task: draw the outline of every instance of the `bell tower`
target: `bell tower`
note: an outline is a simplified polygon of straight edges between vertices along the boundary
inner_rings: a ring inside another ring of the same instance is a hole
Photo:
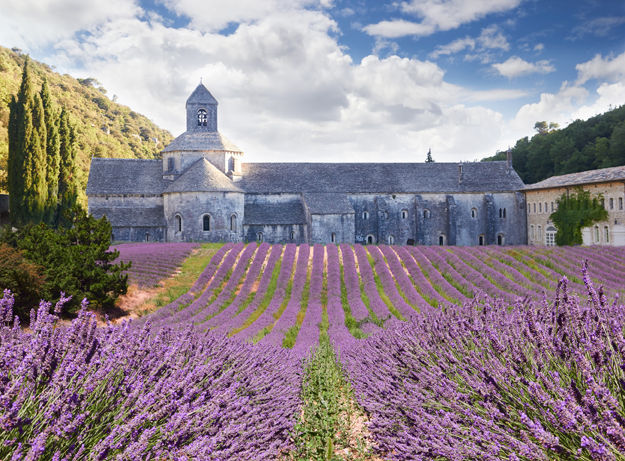
[[[200,83],[186,101],[187,123],[187,132],[195,131],[217,132],[217,110],[218,102],[204,85]]]

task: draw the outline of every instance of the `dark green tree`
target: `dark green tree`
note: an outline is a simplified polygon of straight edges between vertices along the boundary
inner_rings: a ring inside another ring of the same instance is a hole
[[[621,165],[625,164],[625,121],[623,121],[615,126],[611,135],[610,140],[610,156],[612,166]]]
[[[46,131],[44,111],[40,95],[36,92],[24,108],[25,112],[32,114],[32,129],[30,133],[25,139],[25,164],[26,172],[24,184],[24,201],[27,215],[25,221],[35,223],[40,222],[43,218],[47,195],[46,172]]]
[[[602,204],[602,196],[591,197],[590,192],[579,188],[577,192],[568,194],[564,193],[557,201],[558,207],[556,211],[549,216],[557,229],[556,238],[557,245],[578,245],[583,243],[581,229],[589,226],[596,222],[606,220],[609,215]]]
[[[60,161],[58,185],[58,195],[57,224],[65,226],[71,224],[66,218],[67,213],[76,206],[78,197],[78,184],[76,175],[75,162],[76,157],[74,128],[70,122],[68,113],[64,108],[60,114],[59,127],[60,149]]]
[[[52,101],[47,81],[44,80],[41,91],[41,97],[44,113],[44,117],[46,129],[46,169],[47,199],[45,204],[44,217],[45,222],[52,225],[56,224],[57,219],[58,189],[60,162],[59,116],[55,106]]]
[[[431,149],[429,149],[426,158],[426,163],[433,163],[434,161],[431,154]]]

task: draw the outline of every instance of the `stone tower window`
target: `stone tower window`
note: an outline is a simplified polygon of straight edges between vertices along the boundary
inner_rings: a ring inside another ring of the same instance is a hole
[[[176,215],[175,218],[175,231],[178,232],[182,232],[182,218],[180,215]]]
[[[388,237],[388,243],[389,245],[393,245],[395,242],[394,236],[390,235]]]
[[[203,231],[210,231],[211,229],[211,219],[210,215],[206,214],[203,217]]]
[[[363,211],[362,216],[363,220],[365,220],[369,219],[369,215],[368,211]]]
[[[290,240],[294,240],[295,238],[295,233],[296,232],[292,231],[290,233]]]
[[[336,243],[336,235],[333,231],[331,234],[331,241],[332,243]]]
[[[478,212],[476,208],[472,208],[471,211],[471,218],[476,219],[474,218],[478,218],[477,217]]]
[[[199,109],[197,113],[197,116],[198,126],[207,126],[207,113],[205,109]]]
[[[230,218],[230,230],[234,232],[237,230],[237,223],[236,221],[237,217],[234,213]]]
[[[431,217],[431,213],[429,209],[424,209],[423,213],[423,217],[426,219],[429,219]]]
[[[505,239],[504,235],[502,234],[498,234],[497,237],[497,245],[501,245],[500,246],[504,245]]]
[[[257,235],[257,240],[259,243],[263,242],[263,234],[262,232],[258,232]]]
[[[401,218],[403,219],[407,219],[408,215],[408,210],[405,210],[405,209],[401,211]]]
[[[374,244],[375,242],[375,238],[372,234],[368,234],[366,238],[366,243],[369,244]]]
[[[440,236],[439,234],[439,239],[438,243],[440,247],[441,246],[445,245],[445,236],[446,235],[442,234]]]

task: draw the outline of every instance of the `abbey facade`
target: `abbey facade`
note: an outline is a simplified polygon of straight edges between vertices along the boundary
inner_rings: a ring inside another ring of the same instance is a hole
[[[96,217],[107,216],[113,227],[113,240],[120,241],[264,241],[274,243],[333,243],[453,245],[527,244],[527,219],[523,183],[508,161],[464,163],[244,163],[242,151],[217,131],[217,101],[201,83],[186,101],[187,130],[164,149],[160,160],[110,159],[96,158],[92,160],[87,189],[89,212]]]

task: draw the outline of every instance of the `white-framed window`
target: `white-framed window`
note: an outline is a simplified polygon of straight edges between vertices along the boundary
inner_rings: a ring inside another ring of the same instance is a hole
[[[539,224],[537,228],[538,234],[537,236],[539,241],[542,240],[542,226],[540,225]]]
[[[600,227],[596,226],[594,228],[595,239],[595,243],[600,243],[600,235],[599,228]]]
[[[362,219],[365,220],[369,219],[369,212],[367,211],[363,211],[362,215]]]
[[[210,231],[212,227],[211,216],[208,214],[204,214],[202,217],[202,228],[204,232]]]
[[[200,126],[207,126],[207,113],[205,109],[199,109],[197,113],[197,125]]]
[[[177,214],[175,216],[175,231],[178,232],[182,232],[183,221],[181,215]]]
[[[548,246],[555,246],[555,239],[556,233],[557,231],[555,227],[551,226],[550,226],[546,228],[545,235],[545,244]]]

